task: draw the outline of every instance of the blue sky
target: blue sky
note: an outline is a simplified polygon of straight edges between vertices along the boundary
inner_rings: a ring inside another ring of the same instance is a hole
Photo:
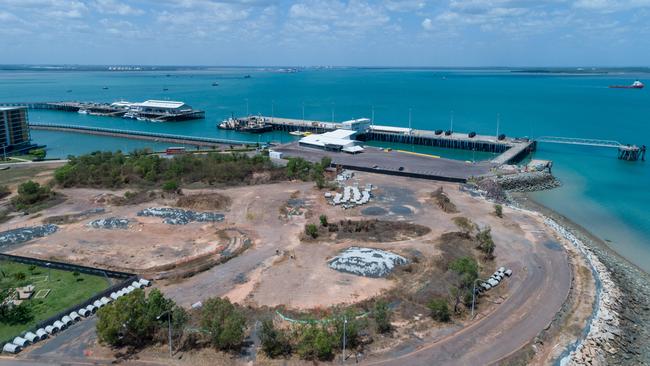
[[[0,64],[31,63],[198,65],[269,65],[468,66],[645,66],[650,64],[650,0],[285,0],[281,1],[249,0],[0,0]]]

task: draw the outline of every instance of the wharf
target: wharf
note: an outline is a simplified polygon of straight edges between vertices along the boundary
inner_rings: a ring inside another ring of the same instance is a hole
[[[107,103],[68,101],[62,102],[39,102],[17,103],[0,103],[0,106],[23,106],[30,109],[51,110],[70,112],[78,112],[83,109],[92,115],[115,117],[123,117],[129,110],[122,107],[117,107]],[[200,110],[189,110],[187,111],[181,111],[177,113],[149,112],[139,111],[138,115],[148,120],[156,122],[177,121],[200,119],[205,118],[205,112]]]
[[[351,154],[336,152],[301,146],[296,142],[273,147],[273,150],[279,152],[288,157],[299,157],[312,162],[317,162],[326,156],[332,158],[332,165],[339,165],[343,168],[347,169],[392,175],[443,181],[458,182],[464,183],[470,178],[489,174],[493,168],[499,165],[491,162],[478,162],[474,163],[435,157],[399,151],[388,151],[373,147],[365,147],[364,153],[356,154]]]
[[[504,137],[500,140],[497,136],[479,135],[470,136],[466,133],[459,133],[455,132],[448,135],[441,131],[431,131],[379,125],[370,125],[368,131],[358,133],[356,138],[361,141],[376,141],[412,144],[426,146],[496,153],[501,154],[494,158],[491,162],[498,165],[518,163],[536,149],[536,144],[535,140]],[[270,117],[262,117],[273,126],[273,130],[288,131],[300,131],[316,133],[329,132],[343,127],[343,123],[338,123]]]
[[[254,145],[255,143],[244,141],[211,138],[196,136],[178,135],[140,131],[115,129],[96,127],[82,126],[59,124],[48,124],[29,122],[30,129],[38,130],[42,130],[79,133],[115,137],[170,143],[174,144],[216,148],[225,145]]]

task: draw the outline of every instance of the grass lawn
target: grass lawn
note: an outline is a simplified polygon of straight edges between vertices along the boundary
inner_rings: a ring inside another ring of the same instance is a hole
[[[6,341],[40,321],[48,318],[69,307],[82,302],[99,292],[111,286],[105,277],[79,273],[76,277],[74,272],[54,269],[50,270],[45,267],[35,266],[9,261],[0,261],[0,289],[20,287],[32,284],[35,286],[34,295],[41,290],[50,290],[48,295],[42,299],[35,299],[33,295],[31,299],[25,301],[31,305],[34,318],[28,323],[16,325],[0,323],[0,343]],[[17,273],[23,273],[26,278],[22,280],[16,278]],[[50,273],[49,281],[46,279]]]

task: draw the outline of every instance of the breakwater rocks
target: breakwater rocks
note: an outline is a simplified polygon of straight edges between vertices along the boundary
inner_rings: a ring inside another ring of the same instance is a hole
[[[0,232],[0,248],[21,243],[37,238],[53,234],[58,230],[58,226],[53,224],[44,225],[14,229],[2,232]]]
[[[373,278],[385,277],[392,272],[395,267],[407,264],[408,260],[403,257],[393,253],[377,249],[370,248],[350,247],[329,261],[329,267],[338,271]]]
[[[128,229],[130,220],[126,218],[108,217],[110,218],[100,219],[94,220],[88,223],[87,226],[96,229]]]
[[[496,182],[506,191],[519,192],[528,192],[552,189],[560,186],[562,184],[549,171],[540,171],[538,172],[526,172],[504,175],[496,178]]]
[[[185,225],[191,222],[218,222],[224,220],[224,215],[222,214],[211,212],[196,212],[188,210],[161,207],[163,208],[149,208],[142,210],[137,213],[137,216],[150,216],[163,218],[164,223],[172,225]]]
[[[596,311],[591,320],[588,332],[584,338],[580,340],[574,350],[562,360],[564,365],[610,365],[608,356],[617,354],[620,350],[621,338],[622,333],[620,327],[620,311],[622,305],[620,301],[622,294],[612,277],[607,267],[601,262],[596,254],[572,233],[550,218],[545,218],[546,224],[574,245],[584,256],[591,266],[600,286],[596,307]]]

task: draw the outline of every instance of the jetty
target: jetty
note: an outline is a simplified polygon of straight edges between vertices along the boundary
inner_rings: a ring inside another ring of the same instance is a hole
[[[70,101],[55,102],[1,103],[0,106],[22,106],[30,109],[53,110],[101,116],[129,118],[156,122],[179,121],[199,119],[205,118],[205,112],[200,110],[196,110],[183,102],[175,101],[147,100],[148,101],[134,103],[125,101],[119,101],[111,103],[86,102]]]
[[[523,138],[511,138],[504,135],[492,136],[439,130],[433,131],[408,128],[369,124],[365,129],[358,131],[355,138],[360,141],[375,141],[407,144],[494,153],[498,155],[491,162],[498,165],[505,164],[513,164],[522,160],[536,149],[537,144],[535,140]],[[324,133],[351,127],[344,125],[348,122],[337,123],[309,120],[304,120],[270,117],[255,117],[264,119],[274,130],[291,132],[298,131],[317,133]]]
[[[252,142],[227,139],[221,139],[197,136],[179,135],[160,133],[132,130],[127,130],[96,127],[59,124],[39,123],[29,122],[30,129],[40,130],[81,133],[88,134],[133,139],[184,145],[215,148],[221,146],[228,145],[256,145]]]

